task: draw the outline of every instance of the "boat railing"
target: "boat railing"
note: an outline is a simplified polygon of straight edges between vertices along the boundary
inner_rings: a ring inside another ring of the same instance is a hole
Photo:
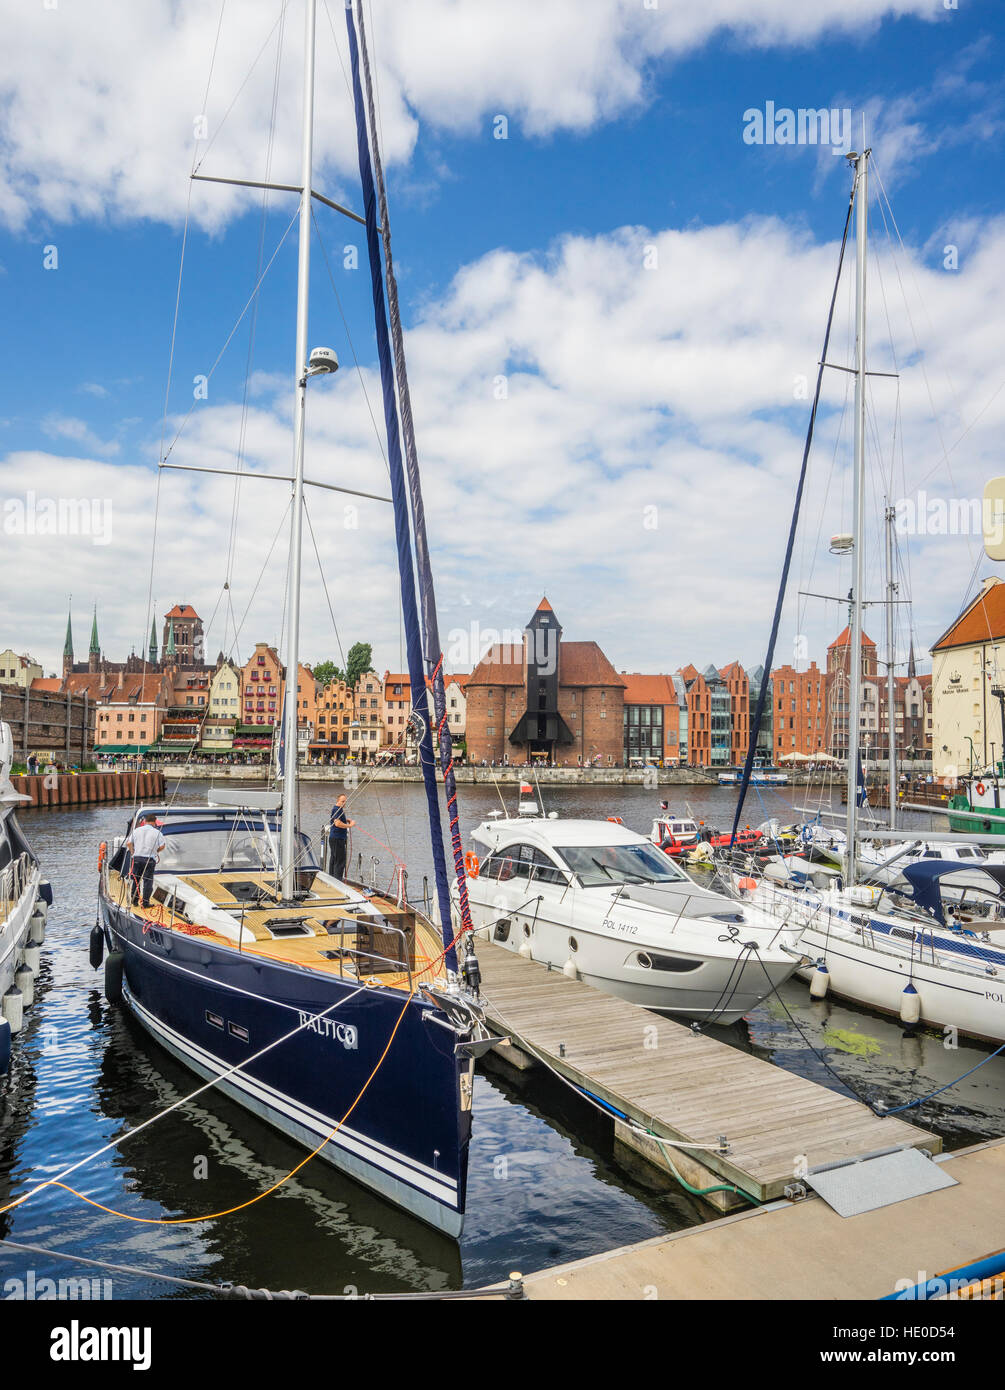
[[[29,884],[34,867],[34,859],[26,852],[22,851],[0,874],[0,918],[5,919],[21,899]]]
[[[414,929],[401,928],[384,921],[374,928],[357,919],[346,925],[357,937],[357,945],[340,944],[332,953],[338,964],[340,976],[344,977],[346,964],[352,964],[355,977],[362,979],[365,975],[402,974],[407,976],[409,990],[413,988],[414,952]],[[387,937],[397,938],[402,952],[397,958],[375,949],[370,949],[370,945],[386,946]],[[360,936],[369,942],[365,947],[358,944]]]

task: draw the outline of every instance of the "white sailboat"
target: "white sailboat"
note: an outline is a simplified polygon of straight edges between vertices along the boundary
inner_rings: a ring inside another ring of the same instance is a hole
[[[858,770],[860,766],[860,729],[865,516],[866,358],[866,280],[869,149],[853,154],[856,257],[856,298],[853,525],[850,541],[854,564],[851,612],[846,828],[844,838],[844,878],[842,886],[824,890],[811,883],[771,883],[729,866],[738,895],[761,906],[781,926],[799,928],[798,947],[816,963],[799,971],[818,998],[828,991],[879,1011],[899,1015],[908,1026],[926,1024],[998,1043],[1005,1041],[1005,952],[993,934],[1002,928],[997,908],[992,916],[985,907],[972,914],[962,910],[975,893],[987,904],[1002,891],[1001,869],[986,865],[982,871],[959,861],[918,857],[885,887],[861,882]],[[869,830],[868,835],[898,840],[897,830]],[[895,778],[891,776],[891,815],[895,818]],[[896,881],[904,884],[904,896],[890,897]],[[946,910],[955,893],[957,911]]]

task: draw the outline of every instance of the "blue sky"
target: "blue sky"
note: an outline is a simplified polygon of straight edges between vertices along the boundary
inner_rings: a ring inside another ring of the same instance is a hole
[[[447,73],[438,0],[426,0],[428,29],[417,43],[400,5],[381,13],[375,36],[394,233],[445,629],[520,627],[546,590],[572,638],[597,638],[621,668],[651,670],[761,658],[807,409],[784,381],[758,375],[774,352],[795,374],[813,372],[849,185],[845,159],[818,148],[746,145],[741,137],[747,108],[862,108],[907,251],[883,282],[892,299],[898,268],[914,303],[892,326],[902,355],[917,331],[932,384],[958,370],[931,412],[927,386],[903,390],[904,484],[954,496],[978,493],[995,457],[1001,397],[973,425],[951,468],[940,467],[940,436],[951,443],[994,395],[1003,360],[967,361],[964,348],[1005,346],[992,269],[1002,210],[1005,24],[993,0],[821,3],[819,25],[778,0],[710,5],[722,28],[660,14],[669,37],[657,43],[638,4],[557,8],[546,57],[500,46],[491,7],[470,2],[454,68]],[[8,581],[0,637],[56,666],[71,591],[79,650],[86,645],[86,612],[97,601],[107,654],[120,658],[146,628],[153,496],[191,144],[182,137],[213,53],[216,7],[151,5],[150,32],[116,0],[96,0],[27,21],[3,0],[15,40],[0,62],[0,294],[8,331],[0,336],[0,493],[110,498],[116,518],[114,542],[2,534]],[[208,189],[189,229],[170,409],[173,433],[253,286],[260,227],[258,206]],[[347,533],[342,512],[320,501],[316,515],[343,643],[372,636],[379,664],[397,665],[400,646],[388,518],[369,512]],[[219,597],[230,528],[229,491],[179,475],[167,481],[152,589],[159,611],[186,600],[208,617]],[[259,296],[249,441],[253,465],[281,463],[293,350],[294,229]],[[315,468],[381,467],[320,248],[314,246],[311,340],[335,346],[346,370],[316,410]],[[980,537],[925,535],[912,542],[913,639],[925,647],[958,610],[980,555]],[[237,441],[249,341],[244,321],[174,455],[225,467]],[[319,28],[319,186],[359,208],[350,129],[325,18]],[[364,367],[373,370],[372,327],[360,229],[321,209],[318,217],[353,340]],[[840,410],[844,384],[830,382],[821,461],[807,506],[809,540],[840,529],[848,489]],[[216,122],[281,6],[257,0],[244,24],[224,23],[207,111]],[[248,87],[202,169],[241,176],[262,166],[262,88]],[[244,496],[235,606],[242,612],[283,505],[278,484]],[[277,552],[239,642],[280,635],[284,557]],[[308,606],[304,655],[334,655],[335,640],[315,574]],[[821,662],[838,614],[791,608],[789,631],[808,633],[810,655]],[[624,256],[661,238],[660,294],[625,278]],[[280,115],[272,176],[295,180],[296,115]],[[64,135],[40,127],[30,83],[65,93]],[[88,13],[121,20],[111,52],[80,50]],[[281,79],[295,93],[302,7],[291,0]],[[804,543],[797,578],[841,585]],[[284,195],[266,222],[269,255],[295,209]],[[958,281],[944,292],[943,247],[960,246]],[[628,518],[650,504],[660,508],[655,536]],[[503,373],[514,409],[502,416],[491,385]],[[892,430],[889,400],[877,399],[878,438]],[[360,245],[361,269],[342,269],[342,246]],[[886,304],[873,294],[877,338],[885,336]],[[855,10],[855,33],[821,21]],[[123,71],[143,54],[145,89]],[[492,139],[496,115],[508,115],[509,139]],[[271,86],[273,48],[255,72]],[[55,245],[59,269],[43,269],[43,248]],[[23,574],[32,575],[32,606],[20,602]],[[609,76],[626,63],[637,85]],[[603,36],[589,53],[591,15]]]

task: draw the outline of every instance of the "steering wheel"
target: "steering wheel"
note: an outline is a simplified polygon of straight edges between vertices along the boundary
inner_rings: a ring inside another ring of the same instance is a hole
[[[252,836],[246,836],[241,840],[234,843],[228,856],[229,863],[234,866],[247,866],[265,869],[266,864],[260,841]]]

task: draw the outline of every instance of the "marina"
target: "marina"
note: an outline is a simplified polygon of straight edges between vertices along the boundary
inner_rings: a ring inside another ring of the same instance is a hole
[[[8,79],[0,86],[0,347],[10,403],[0,422],[0,1288],[24,1319],[11,1329],[17,1375],[84,1360],[233,1378],[231,1303],[298,1303],[296,1331],[313,1333],[311,1305],[383,1302],[424,1324],[450,1302],[702,1305],[691,1334],[724,1371],[770,1343],[761,1305],[784,1306],[784,1357],[810,1376],[827,1363],[941,1363],[974,1375],[994,1333],[960,1303],[1005,1301],[1005,482],[999,475],[1005,350],[998,143],[1005,24],[988,1],[870,0],[701,7],[345,0],[259,0],[126,8],[123,0],[23,8],[10,14]],[[259,1376],[293,1366],[271,1308],[256,1315]]]

